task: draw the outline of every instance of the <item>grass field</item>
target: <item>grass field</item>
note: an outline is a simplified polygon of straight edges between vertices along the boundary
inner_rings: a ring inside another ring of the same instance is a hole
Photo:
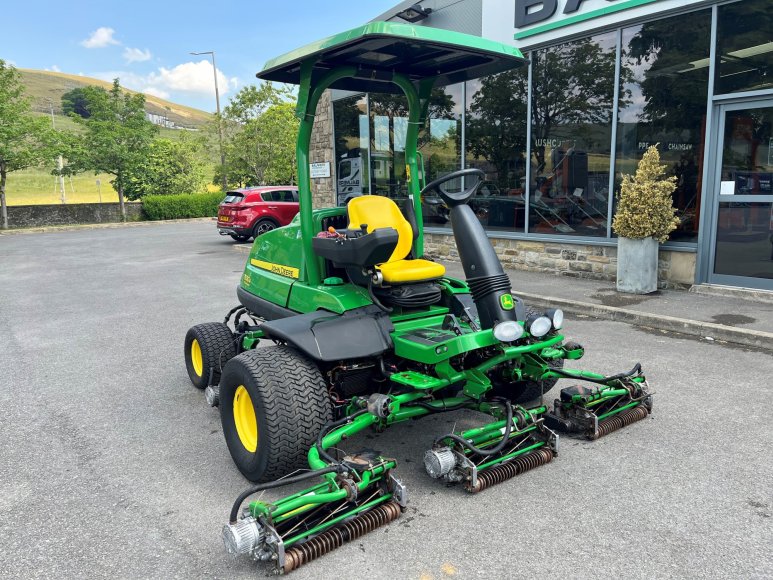
[[[60,203],[59,183],[51,173],[55,166],[51,165],[13,172],[8,174],[6,188],[7,205],[32,205]],[[118,194],[109,183],[114,177],[108,174],[83,173],[71,178],[65,178],[65,197],[67,203],[96,203],[100,201],[100,191],[102,202],[118,202]],[[54,122],[57,129],[65,131],[80,131],[80,126],[69,117],[55,114]],[[187,132],[161,127],[159,137],[175,140]],[[208,170],[214,176],[216,157],[216,141],[207,147],[212,167]],[[212,185],[208,186],[210,192],[219,191],[219,186]],[[40,113],[32,113],[37,116],[44,116],[50,119],[50,114]]]

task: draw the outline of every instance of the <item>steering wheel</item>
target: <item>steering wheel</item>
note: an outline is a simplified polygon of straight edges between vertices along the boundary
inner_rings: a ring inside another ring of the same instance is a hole
[[[437,193],[443,200],[447,204],[452,207],[466,203],[471,196],[475,193],[485,177],[485,173],[482,170],[475,168],[459,170],[446,175],[431,182],[425,186],[421,193],[423,195],[433,192]],[[442,186],[447,183],[462,178],[471,176],[478,177],[474,181],[473,185],[463,190],[455,192],[446,191]]]

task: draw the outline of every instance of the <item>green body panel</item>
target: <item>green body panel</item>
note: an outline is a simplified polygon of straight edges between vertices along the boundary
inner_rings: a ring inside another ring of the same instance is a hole
[[[292,310],[299,312],[307,312],[320,309],[328,310],[335,313],[341,314],[346,311],[372,304],[366,289],[352,284],[346,284],[335,286],[329,286],[323,285],[311,286],[301,283],[296,283],[292,289],[288,306]]]
[[[253,244],[241,281],[241,288],[265,300],[300,313],[323,309],[338,313],[372,304],[366,289],[350,284],[327,285],[321,282],[312,286],[307,283],[308,277],[307,262],[303,260],[303,239],[300,218],[298,214],[289,225],[263,234]],[[321,224],[324,219],[345,214],[347,209],[341,207],[314,210],[310,221],[315,232],[321,231]],[[324,260],[314,255],[313,260],[317,263],[318,273],[324,266]]]
[[[432,316],[424,318],[395,323],[395,332],[391,335],[395,346],[395,354],[400,357],[427,364],[436,364],[463,353],[480,348],[499,344],[491,329],[476,332],[472,332],[458,336],[451,331],[442,329],[444,316]]]

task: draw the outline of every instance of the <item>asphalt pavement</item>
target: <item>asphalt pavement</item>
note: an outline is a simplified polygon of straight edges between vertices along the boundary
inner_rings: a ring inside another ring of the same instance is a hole
[[[222,435],[218,412],[205,405],[202,393],[189,385],[181,348],[188,326],[220,319],[236,302],[235,289],[246,257],[208,223],[196,222],[8,236],[0,236],[0,505],[0,569],[4,578],[254,578],[268,573],[268,567],[226,555],[219,535],[234,497],[248,485],[233,466]],[[654,393],[654,413],[647,419],[593,443],[562,437],[559,456],[548,465],[472,496],[428,478],[421,457],[438,434],[481,424],[486,417],[473,412],[455,412],[394,426],[382,434],[364,433],[346,442],[346,449],[375,448],[398,459],[398,473],[410,490],[410,507],[400,519],[294,572],[292,578],[563,578],[773,578],[773,422],[770,409],[773,356],[768,352],[570,313],[564,333],[587,347],[576,367],[606,373],[626,370],[641,360]],[[552,400],[566,380],[546,397]]]

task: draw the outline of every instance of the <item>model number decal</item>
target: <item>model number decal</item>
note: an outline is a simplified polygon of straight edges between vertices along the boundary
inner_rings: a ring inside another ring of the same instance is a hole
[[[271,263],[255,259],[250,260],[251,265],[271,272],[282,276],[294,278],[299,278],[300,272],[298,268]]]

